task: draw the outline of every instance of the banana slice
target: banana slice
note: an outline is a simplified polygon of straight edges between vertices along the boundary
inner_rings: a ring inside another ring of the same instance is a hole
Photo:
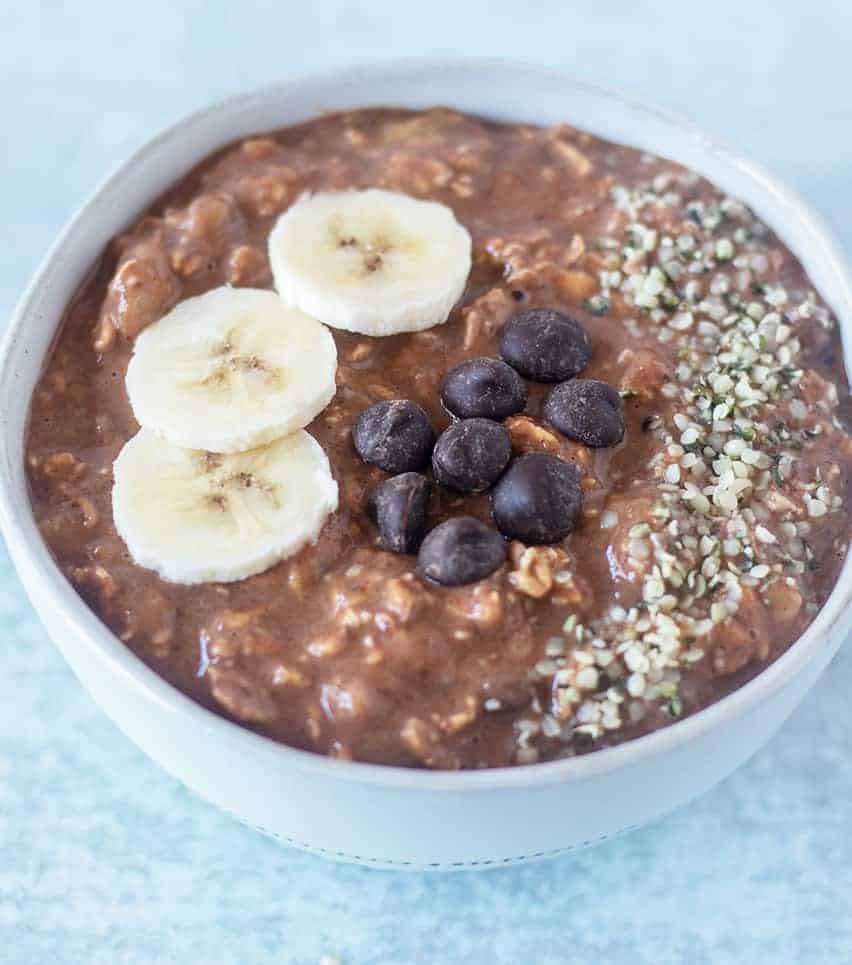
[[[188,584],[237,581],[260,572],[316,540],[329,514],[337,508],[338,490],[325,454],[314,438],[302,430],[254,450],[227,455],[180,448],[143,429],[126,443],[114,464],[113,513],[116,527],[137,564],[156,571],[166,581]]]
[[[281,215],[269,239],[269,252],[276,288],[286,303],[294,305],[331,326],[372,336],[418,331],[443,323],[463,292],[471,266],[471,239],[466,229],[456,221],[452,211],[444,205],[378,189],[322,194],[305,197]]]
[[[335,393],[336,349],[330,330],[297,309],[286,307],[274,292],[222,287],[184,301],[139,336],[126,374],[126,386],[136,421],[164,439],[185,447],[223,453],[243,451],[286,435],[308,424],[330,401]]]

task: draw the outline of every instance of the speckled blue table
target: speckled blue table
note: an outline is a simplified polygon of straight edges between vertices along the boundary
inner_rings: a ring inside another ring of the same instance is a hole
[[[351,963],[734,963],[849,963],[852,955],[852,647],[845,647],[808,700],[766,749],[717,790],[662,823],[602,847],[547,864],[454,876],[396,874],[335,865],[282,848],[242,827],[197,799],[143,757],[94,706],[48,641],[4,556],[0,561],[0,963],[315,963],[329,953]],[[0,30],[0,123],[6,139],[0,158],[0,189],[6,226],[0,246],[0,318],[4,318],[57,228],[114,164],[162,125],[215,97],[294,73],[341,63],[418,53],[501,54],[566,66],[604,81],[623,84],[686,112],[764,160],[810,197],[852,247],[852,111],[850,107],[852,7],[840,2],[715,3],[696,9],[693,23],[675,5],[634,0],[630,5],[556,2],[430,2],[428,16],[402,3],[228,4],[150,0],[141,7],[102,2],[6,4]]]

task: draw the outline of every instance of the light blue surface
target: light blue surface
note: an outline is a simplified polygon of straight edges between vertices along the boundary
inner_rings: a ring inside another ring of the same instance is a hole
[[[0,963],[314,963],[331,951],[352,963],[713,963],[848,963],[852,957],[852,646],[842,652],[806,703],[767,748],[719,789],[657,826],[588,852],[543,865],[453,876],[400,874],[333,865],[268,842],[202,803],[143,757],[94,706],[51,646],[3,556],[0,575]],[[60,225],[113,166],[160,127],[222,95],[296,73],[341,64],[426,53],[495,54],[562,65],[677,108],[767,163],[813,201],[852,249],[852,6],[843,2],[708,3],[428,2],[422,12],[408,2],[300,4],[242,2],[41,3],[3,4],[0,26],[1,197],[6,227],[0,245],[0,318],[4,318]]]

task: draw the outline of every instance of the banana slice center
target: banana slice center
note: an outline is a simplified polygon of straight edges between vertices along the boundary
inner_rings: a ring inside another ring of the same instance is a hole
[[[269,500],[277,508],[279,504],[277,497],[278,485],[265,480],[256,473],[244,468],[232,468],[227,466],[225,456],[217,453],[201,453],[201,472],[210,493],[209,499],[216,504],[225,507],[230,494],[251,490]]]
[[[210,346],[207,359],[200,363],[196,358],[187,358],[182,365],[186,376],[180,383],[182,387],[214,394],[221,403],[223,392],[233,397],[244,397],[282,389],[284,381],[282,369],[273,365],[261,355],[240,344],[236,327]]]
[[[399,258],[415,256],[419,246],[416,241],[397,225],[390,230],[382,229],[359,229],[351,224],[345,224],[342,218],[332,218],[329,224],[329,246],[345,256],[350,274],[356,278],[368,278],[390,267],[392,262],[399,262]]]
[[[381,269],[383,262],[383,256],[390,250],[387,242],[379,238],[372,242],[363,242],[352,236],[347,237],[340,237],[336,244],[341,248],[355,248],[362,261],[364,274],[370,274]]]
[[[202,384],[226,385],[230,386],[233,382],[249,378],[262,380],[268,388],[277,388],[280,384],[280,370],[274,368],[255,353],[244,354],[234,342],[234,334],[229,334],[221,342],[214,344],[211,354],[214,361],[213,368]]]
[[[211,512],[235,523],[239,532],[262,529],[267,525],[265,519],[281,507],[283,494],[281,484],[264,478],[261,467],[252,467],[246,460],[239,460],[235,466],[233,456],[230,460],[220,454],[206,452],[198,454],[198,485],[201,497],[194,506],[206,514]]]

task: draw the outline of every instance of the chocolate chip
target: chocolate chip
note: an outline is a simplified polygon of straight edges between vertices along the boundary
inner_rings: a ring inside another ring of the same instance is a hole
[[[360,414],[353,428],[352,435],[354,446],[363,460],[393,474],[422,469],[427,464],[434,440],[434,433],[427,414],[418,404],[407,400],[390,400],[374,404]]]
[[[446,376],[441,389],[441,398],[444,405],[451,413],[460,418],[483,417],[499,421],[522,411],[526,405],[528,394],[524,381],[512,367],[497,359],[483,357],[469,360],[452,369]]]
[[[448,586],[464,585],[482,580],[501,566],[506,561],[506,543],[497,532],[473,517],[464,516],[448,520],[434,528],[424,539],[418,555],[418,569],[426,579]]]
[[[381,544],[385,549],[399,553],[414,553],[420,544],[426,525],[430,485],[426,477],[416,472],[408,472],[387,479],[374,489],[368,499],[367,510],[379,530]]]
[[[577,379],[558,385],[551,390],[545,402],[543,410],[545,416],[554,427],[567,437],[594,448],[608,447],[617,444],[624,437],[625,425],[622,399],[618,391],[602,381]]]
[[[500,353],[502,358],[528,379],[539,382],[560,382],[573,377],[582,371],[591,359],[591,344],[588,334],[579,322],[569,316],[551,309],[530,309],[517,314],[505,326],[500,341]]]
[[[494,489],[492,496],[492,510],[497,527],[505,536],[532,544],[552,543],[561,540],[572,530],[582,508],[582,492],[579,472],[574,465],[546,453],[534,453],[519,457],[513,461]]]
[[[511,458],[511,442],[507,431],[498,423],[486,419],[476,418],[457,421],[442,433],[435,445],[432,455],[432,467],[436,480],[445,487],[456,492],[467,493],[483,492],[495,484]]]

